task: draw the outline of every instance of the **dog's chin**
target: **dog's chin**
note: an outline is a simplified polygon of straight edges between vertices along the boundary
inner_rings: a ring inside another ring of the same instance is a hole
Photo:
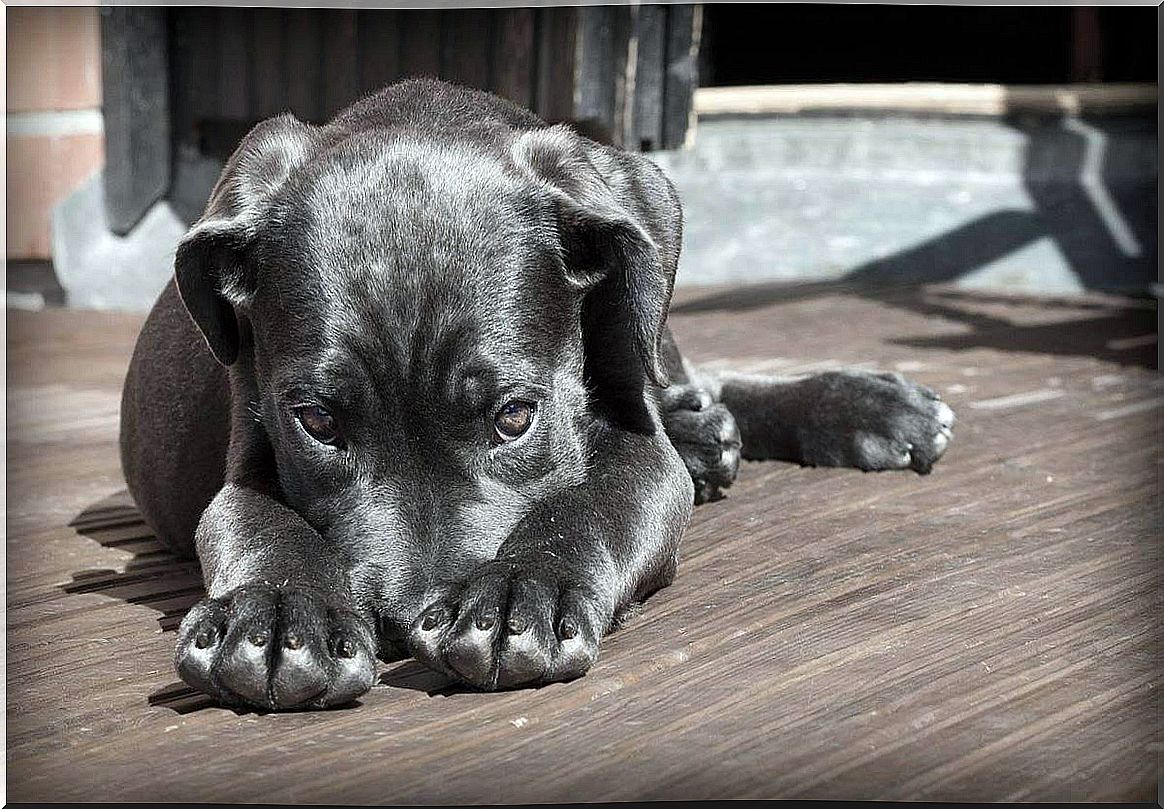
[[[409,650],[407,640],[409,632],[409,626],[399,619],[386,617],[382,614],[377,617],[377,655],[383,662],[390,663],[409,658],[413,655]]]
[[[381,638],[378,643],[377,655],[379,659],[386,663],[391,663],[406,659],[412,656],[404,642]]]

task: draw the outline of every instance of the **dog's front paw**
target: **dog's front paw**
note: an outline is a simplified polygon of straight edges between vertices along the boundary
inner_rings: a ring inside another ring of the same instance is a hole
[[[804,460],[811,464],[826,466],[845,465],[867,470],[911,469],[925,475],[946,450],[953,435],[954,413],[935,391],[904,378],[900,373],[826,372],[810,379],[812,407],[821,423],[801,437]]]
[[[485,564],[445,596],[430,604],[414,622],[410,638],[410,650],[421,663],[480,689],[490,690],[564,680],[582,675],[596,659],[601,638],[609,619],[590,590],[576,577],[557,564],[556,558],[539,556],[530,560],[496,561]]]
[[[364,621],[350,611],[330,605],[315,592],[256,584],[243,586],[220,598],[207,598],[194,607],[181,622],[176,658],[178,673],[186,683],[229,706],[276,710],[299,708],[322,708],[349,702],[370,689],[375,673],[373,634]]]
[[[692,385],[673,385],[660,392],[666,433],[691,475],[695,486],[695,503],[699,504],[722,497],[722,490],[731,486],[738,474],[741,451],[741,438],[735,419],[723,404],[714,403],[706,391]]]

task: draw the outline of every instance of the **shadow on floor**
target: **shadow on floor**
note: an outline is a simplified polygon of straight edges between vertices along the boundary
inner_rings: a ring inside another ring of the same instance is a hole
[[[123,490],[86,508],[69,523],[77,532],[103,546],[132,554],[122,570],[106,569],[89,569],[73,573],[71,582],[58,587],[67,594],[98,593],[132,604],[147,606],[156,612],[159,625],[164,632],[175,632],[186,612],[204,597],[205,591],[197,562],[177,557],[158,541],[144,521],[126,491]],[[182,715],[205,708],[219,707],[214,700],[177,681],[148,696],[150,706],[164,706]]]
[[[749,309],[833,294],[855,295],[918,314],[951,320],[969,328],[964,335],[900,339],[898,344],[959,350],[978,348],[1093,357],[1122,364],[1156,369],[1156,300],[1148,297],[1119,304],[1040,300],[1036,307],[1077,309],[1080,317],[1048,324],[1043,317],[1032,323],[973,311],[986,302],[1031,306],[1031,301],[974,294],[975,301],[955,290],[936,294],[921,287],[926,284],[950,284],[1041,240],[1050,240],[1084,289],[1147,296],[1156,277],[1158,260],[1156,175],[1145,155],[1134,146],[1110,148],[1112,142],[1143,143],[1147,135],[1155,136],[1155,121],[1141,118],[1047,118],[1031,121],[1011,117],[1005,122],[1025,137],[1023,184],[1033,209],[993,211],[920,244],[854,267],[837,281],[761,284],[714,293],[673,306],[675,314]]]
[[[921,348],[940,348],[957,351],[979,348],[1069,356],[1089,356],[1111,363],[1157,369],[1157,301],[1148,298],[1101,301],[1061,298],[1047,299],[1019,296],[985,295],[975,292],[917,286],[884,285],[844,280],[833,282],[792,283],[775,282],[712,292],[673,305],[672,314],[691,314],[718,311],[741,311],[835,295],[857,296],[909,312],[950,321],[968,327],[965,333],[940,336],[906,337],[891,341],[895,344]],[[1052,322],[1023,323],[1033,309],[1054,315]],[[1014,308],[1014,318],[980,311],[982,305]],[[1077,312],[1077,318],[1063,317],[1064,312]]]
[[[205,596],[205,591],[197,562],[177,557],[155,538],[129,497],[128,492],[123,490],[89,506],[68,524],[80,534],[104,546],[133,554],[122,569],[88,569],[73,573],[71,582],[58,587],[67,594],[99,593],[125,602],[149,607],[158,613],[157,620],[163,632],[175,632],[186,612]],[[412,659],[379,675],[378,683],[386,686],[424,691],[431,696],[446,696],[464,690],[439,673],[427,669]],[[222,707],[212,698],[177,680],[148,695],[150,706],[165,707],[182,716],[211,707],[240,714],[246,713]]]
[[[955,304],[961,302],[980,303],[982,298],[951,292],[942,292],[924,296],[918,291],[909,306],[912,311],[934,315],[969,326],[970,330],[963,334],[896,339],[892,343],[918,348],[941,348],[957,351],[986,348],[1002,351],[1093,357],[1106,362],[1157,369],[1157,315],[1155,303],[1147,300],[1144,306],[1136,305],[1101,307],[1101,313],[1081,308],[1076,319],[1027,324],[1006,318],[968,312]],[[1022,301],[1012,301],[1016,306],[1031,305]],[[1049,309],[1069,307],[1051,305]]]
[[[409,659],[396,666],[380,673],[377,679],[377,684],[391,687],[424,692],[430,696],[449,696],[460,693],[470,693],[474,690],[452,681],[443,674],[427,668],[415,660]]]
[[[186,612],[204,596],[205,592],[197,561],[177,557],[155,538],[124,490],[89,506],[69,523],[77,532],[103,546],[132,554],[122,570],[91,569],[74,572],[72,582],[58,586],[63,592],[71,594],[96,592],[128,603],[147,606],[158,612],[158,622],[163,631],[174,632]]]

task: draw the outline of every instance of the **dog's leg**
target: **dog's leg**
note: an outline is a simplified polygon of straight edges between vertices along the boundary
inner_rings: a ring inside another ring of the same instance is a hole
[[[815,466],[845,466],[865,470],[910,469],[925,475],[945,451],[951,439],[955,415],[934,390],[911,381],[896,373],[874,373],[859,371],[834,371],[793,378],[771,377],[688,368],[697,384],[729,409],[736,419],[742,439],[742,456],[748,459],[780,459]]]
[[[691,514],[693,496],[691,479],[671,445],[662,436],[631,433],[603,425],[590,439],[596,451],[587,480],[539,503],[517,526],[501,547],[494,561],[484,564],[465,579],[445,588],[422,612],[413,626],[409,646],[420,662],[477,687],[489,689],[569,679],[583,674],[597,657],[600,641],[620,612],[671,581],[675,573],[677,544]]]
[[[293,511],[266,494],[239,483],[227,483],[202,514],[195,539],[209,595],[186,615],[179,630],[176,664],[182,680],[226,704],[271,709],[329,706],[349,702],[370,689],[375,672],[375,639],[371,625],[354,611],[344,564],[321,537]]]
[[[660,345],[661,355],[671,381],[670,386],[658,391],[660,409],[666,433],[688,470],[694,482],[694,503],[699,504],[722,497],[722,490],[731,486],[737,476],[741,452],[741,438],[735,419],[726,405],[715,401],[711,393],[697,378],[697,371],[681,356],[669,328],[666,328]]]

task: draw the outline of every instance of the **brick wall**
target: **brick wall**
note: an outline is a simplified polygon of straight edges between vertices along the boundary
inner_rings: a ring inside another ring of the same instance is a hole
[[[7,116],[6,139],[7,173],[7,259],[38,259],[50,257],[52,207],[101,168],[103,162],[104,142],[101,109],[100,9],[96,8],[33,7],[7,8]]]

